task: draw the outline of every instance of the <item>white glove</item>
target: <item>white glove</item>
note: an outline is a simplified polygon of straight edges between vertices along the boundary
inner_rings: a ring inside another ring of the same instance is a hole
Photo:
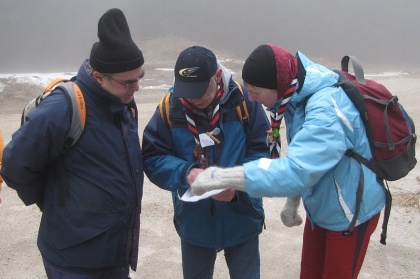
[[[303,221],[301,217],[298,213],[298,209],[300,204],[301,195],[297,195],[299,196],[292,197],[288,197],[286,201],[286,203],[281,212],[281,219],[284,225],[288,227],[297,226],[301,225]]]
[[[242,166],[236,166],[238,167],[228,168],[210,167],[198,174],[191,186],[192,193],[195,195],[201,195],[209,191],[219,189],[226,189],[231,188],[236,190],[245,191],[244,180],[244,171]]]

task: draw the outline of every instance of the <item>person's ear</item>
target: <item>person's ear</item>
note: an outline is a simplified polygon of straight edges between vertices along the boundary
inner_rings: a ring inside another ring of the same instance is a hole
[[[92,76],[97,83],[101,85],[103,82],[104,76],[100,73],[97,71],[93,71]]]
[[[217,69],[216,73],[215,77],[216,75],[216,80],[218,84],[221,82],[222,76],[222,69],[220,68],[218,69]]]

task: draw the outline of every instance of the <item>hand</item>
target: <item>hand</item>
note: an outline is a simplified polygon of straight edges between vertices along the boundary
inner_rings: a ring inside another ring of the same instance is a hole
[[[202,172],[203,171],[204,171],[203,169],[199,168],[192,168],[189,173],[187,177],[187,181],[189,185],[192,185],[196,178],[198,174]]]
[[[228,202],[232,201],[236,194],[236,191],[233,189],[228,189],[226,190],[221,192],[215,195],[211,196],[212,199],[219,201]]]
[[[298,209],[300,204],[301,195],[297,195],[299,196],[292,197],[288,197],[286,201],[286,203],[281,212],[281,219],[284,225],[288,227],[297,226],[301,225],[303,221],[301,217],[298,213]]]
[[[242,166],[235,167],[229,168],[210,167],[206,169],[197,175],[194,181],[191,185],[191,190],[194,195],[201,195],[207,192],[212,190],[223,189],[227,189],[231,188],[236,190],[245,191],[244,180],[244,170]]]
[[[217,182],[212,180],[214,180],[216,171],[221,170],[221,168],[215,167],[210,167],[197,174],[194,181],[190,186],[193,194],[196,195],[201,195],[209,191],[217,189],[224,189],[217,186],[221,186]]]

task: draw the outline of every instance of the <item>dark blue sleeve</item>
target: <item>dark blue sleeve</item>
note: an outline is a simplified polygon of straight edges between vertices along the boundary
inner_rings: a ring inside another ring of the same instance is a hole
[[[3,153],[3,158],[1,174],[8,186],[16,190],[19,195],[26,205],[33,204],[42,197],[42,192],[49,169],[48,167],[59,155],[63,147],[70,124],[69,104],[66,97],[62,91],[57,90],[42,101],[38,107],[28,116],[23,126],[18,129],[12,136],[11,140],[6,146]]]
[[[145,173],[151,182],[163,189],[173,191],[190,188],[187,182],[188,172],[195,166],[194,162],[184,160],[174,155],[174,148],[172,142],[172,133],[165,125],[158,109],[157,109],[145,128],[143,133],[142,150],[144,169]]]

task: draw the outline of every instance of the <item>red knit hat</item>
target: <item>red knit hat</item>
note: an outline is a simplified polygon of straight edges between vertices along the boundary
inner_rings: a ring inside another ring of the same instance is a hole
[[[242,79],[246,82],[254,86],[271,89],[277,89],[278,98],[281,98],[290,86],[297,73],[297,59],[287,50],[273,44],[268,43],[258,46],[249,56],[246,60],[242,70]]]

